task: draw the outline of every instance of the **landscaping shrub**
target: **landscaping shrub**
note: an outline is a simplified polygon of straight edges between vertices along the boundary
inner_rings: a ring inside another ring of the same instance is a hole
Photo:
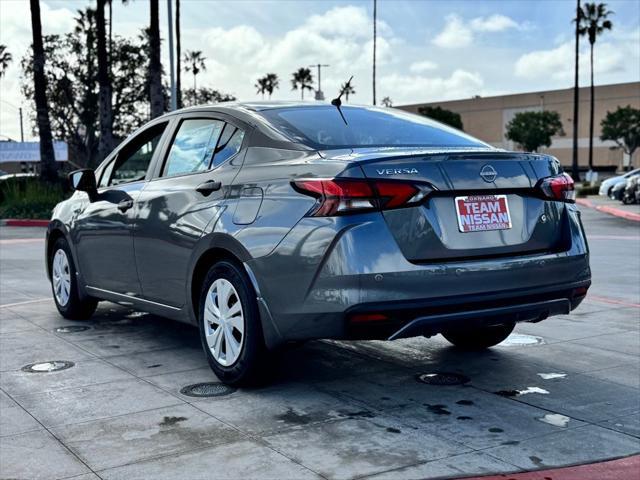
[[[57,184],[50,184],[43,182],[38,178],[12,178],[0,183],[0,218],[43,219],[49,219],[55,205],[64,199],[67,193],[61,183]]]

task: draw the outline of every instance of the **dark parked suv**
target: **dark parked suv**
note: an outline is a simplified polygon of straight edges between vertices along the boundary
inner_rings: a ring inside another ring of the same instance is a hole
[[[350,339],[392,339],[440,333],[461,348],[486,348],[505,340],[517,322],[537,322],[551,315],[570,313],[585,297],[590,280],[587,245],[574,199],[573,183],[553,156],[501,151],[449,127],[398,110],[345,106],[340,110],[328,104],[242,103],[186,109],[157,118],[130,136],[95,170],[79,170],[70,175],[76,193],[56,207],[48,229],[46,259],[56,305],[62,315],[73,320],[90,318],[99,300],[110,300],[198,326],[207,360],[221,381],[240,385],[256,379],[270,351],[288,342],[319,338]]]

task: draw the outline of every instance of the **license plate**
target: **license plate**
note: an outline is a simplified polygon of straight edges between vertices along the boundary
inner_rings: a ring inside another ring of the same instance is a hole
[[[472,232],[510,229],[512,227],[508,203],[506,195],[474,195],[470,196],[456,197],[455,201],[459,230],[464,233]]]

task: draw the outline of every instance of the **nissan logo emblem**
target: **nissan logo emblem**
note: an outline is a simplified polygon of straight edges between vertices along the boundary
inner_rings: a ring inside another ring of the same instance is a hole
[[[484,165],[480,171],[480,175],[483,180],[489,183],[493,182],[496,178],[497,177],[497,173],[495,169],[490,165]]]

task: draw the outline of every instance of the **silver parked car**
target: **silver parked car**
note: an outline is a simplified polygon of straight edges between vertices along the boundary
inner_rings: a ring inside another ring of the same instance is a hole
[[[345,339],[388,339],[441,334],[459,348],[484,349],[505,340],[517,322],[538,322],[550,316],[570,313],[584,298],[590,285],[589,251],[574,199],[574,184],[553,156],[501,151],[458,131],[422,117],[392,109],[301,103],[240,103],[186,109],[155,119],[130,136],[95,170],[79,170],[70,175],[76,193],[56,207],[47,232],[46,258],[56,304],[63,317],[74,319],[90,318],[99,300],[118,302],[198,326],[208,362],[220,380],[235,385],[253,382],[265,371],[270,352],[289,342],[322,338]]]
[[[626,185],[627,180],[634,175],[640,174],[640,168],[628,172],[622,175],[612,177],[605,180],[601,183],[599,190],[599,195],[608,197],[614,199],[613,192],[616,187],[621,185]]]

